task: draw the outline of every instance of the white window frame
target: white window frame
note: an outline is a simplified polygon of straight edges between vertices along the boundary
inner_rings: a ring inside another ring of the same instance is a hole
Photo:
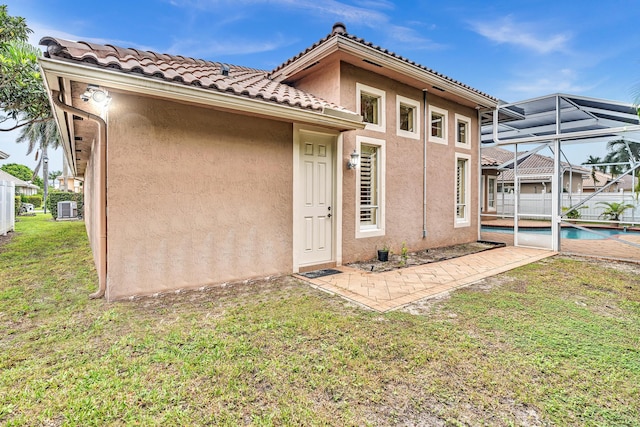
[[[454,197],[454,228],[463,227],[469,227],[471,224],[471,211],[470,213],[471,205],[471,176],[470,172],[471,166],[471,156],[467,154],[457,153],[455,154],[454,175],[454,193],[453,191]],[[464,203],[465,207],[465,218],[458,218],[457,212],[458,206],[458,192],[457,179],[458,161],[461,159],[466,160],[464,183],[465,198]]]
[[[456,147],[460,148],[464,148],[471,149],[471,120],[469,117],[455,113],[455,143]],[[465,141],[458,141],[458,122],[464,122],[467,126]]]
[[[370,123],[366,123],[365,128],[367,130],[382,132],[386,132],[386,112],[385,108],[386,104],[386,96],[385,91],[369,86],[360,83],[356,83],[356,111],[361,112],[361,97],[362,93],[374,96],[379,98],[378,107],[378,114],[379,122],[378,124]]]
[[[428,129],[429,141],[432,142],[442,144],[448,144],[448,111],[444,109],[431,105],[430,105],[428,109],[428,124],[427,122]],[[432,136],[431,132],[432,126],[431,127],[433,112],[443,117],[442,131],[443,129],[443,137]]]
[[[396,98],[396,112],[397,134],[398,136],[420,140],[420,120],[418,116],[418,112],[420,111],[420,102],[412,99],[397,95]],[[414,129],[411,131],[404,130],[400,128],[401,119],[400,116],[401,104],[413,108],[413,125]]]
[[[385,165],[386,161],[386,142],[384,140],[362,136],[356,136],[356,150],[358,154],[362,154],[362,145],[373,146],[378,147],[378,173],[377,177],[378,181],[378,220],[376,226],[362,226],[360,222],[361,207],[360,202],[360,194],[361,180],[360,169],[357,170],[356,176],[355,197],[356,209],[355,222],[356,238],[376,237],[385,235],[385,181],[386,169]]]
[[[486,188],[487,192],[487,203],[486,212],[496,212],[497,208],[497,203],[496,205],[497,199],[497,177],[492,175],[487,176],[487,184]],[[493,191],[493,207],[489,196]]]

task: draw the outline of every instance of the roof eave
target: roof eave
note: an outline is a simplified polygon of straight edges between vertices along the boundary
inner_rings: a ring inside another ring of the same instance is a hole
[[[280,68],[269,76],[277,81],[284,81],[291,78],[311,65],[337,51],[341,51],[375,63],[390,70],[407,76],[424,83],[426,89],[435,86],[448,92],[468,100],[483,108],[495,108],[500,101],[492,97],[477,92],[427,70],[380,51],[372,47],[341,36],[333,36],[290,63]]]
[[[40,64],[50,89],[59,90],[57,78],[96,84],[114,89],[167,99],[230,110],[234,110],[247,114],[255,114],[299,122],[303,122],[343,130],[352,130],[364,128],[364,124],[360,115],[327,107],[320,111],[303,109],[292,106],[210,90],[202,88],[141,76],[124,73],[120,71],[100,68],[59,59],[45,58],[40,58]]]

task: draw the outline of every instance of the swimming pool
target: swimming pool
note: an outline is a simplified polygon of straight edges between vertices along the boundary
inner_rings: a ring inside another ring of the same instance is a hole
[[[595,233],[571,227],[563,227],[561,230],[561,238],[587,240],[596,240],[605,239],[605,237]],[[622,235],[627,234],[640,235],[640,232],[636,231],[626,231],[622,229],[600,228],[593,228],[597,232],[609,236]],[[520,227],[520,233],[546,235],[551,235],[551,228],[530,228]],[[498,233],[513,234],[513,229],[508,227],[503,227],[481,226],[481,232],[493,232]]]

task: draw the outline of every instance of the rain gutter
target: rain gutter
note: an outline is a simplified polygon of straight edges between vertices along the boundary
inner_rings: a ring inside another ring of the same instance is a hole
[[[97,291],[88,296],[93,299],[102,298],[105,294],[106,288],[107,266],[107,229],[106,206],[106,141],[107,143],[106,122],[99,116],[66,104],[61,101],[60,97],[61,93],[56,90],[51,90],[51,98],[55,106],[68,113],[97,123],[99,131],[96,151],[98,152],[99,167],[98,182],[99,195],[97,203],[98,209],[99,232],[98,249],[98,261],[97,266],[99,282],[99,286]]]

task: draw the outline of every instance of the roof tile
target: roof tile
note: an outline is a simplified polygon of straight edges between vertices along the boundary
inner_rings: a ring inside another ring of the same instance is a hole
[[[46,57],[91,64],[103,68],[109,68],[126,73],[138,74],[149,77],[163,79],[167,81],[222,92],[228,92],[236,95],[290,106],[307,110],[322,111],[324,107],[354,113],[340,106],[301,90],[270,79],[267,71],[174,55],[164,54],[122,47],[85,42],[77,42],[51,37],[44,37],[39,44],[47,46]],[[229,70],[228,76],[221,73],[224,64]]]

